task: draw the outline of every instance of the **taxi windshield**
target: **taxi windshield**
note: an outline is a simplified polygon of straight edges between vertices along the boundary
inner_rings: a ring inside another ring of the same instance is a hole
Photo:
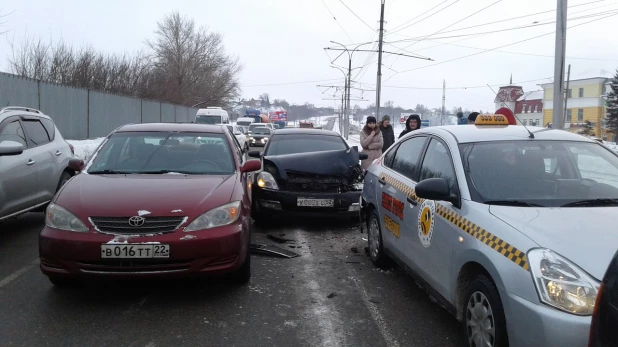
[[[600,144],[587,142],[527,140],[528,141],[509,141],[470,143],[461,145],[462,160],[473,200],[482,203],[516,206],[571,207],[618,206],[618,156]]]

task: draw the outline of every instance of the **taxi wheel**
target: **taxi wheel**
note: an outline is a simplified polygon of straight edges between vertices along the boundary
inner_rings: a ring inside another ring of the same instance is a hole
[[[368,221],[368,240],[369,254],[370,258],[375,265],[379,267],[387,267],[388,263],[387,257],[384,253],[383,245],[382,240],[382,235],[381,231],[380,220],[377,210],[373,209],[371,213],[370,217]]]
[[[504,311],[499,295],[498,291],[494,283],[486,275],[476,275],[469,283],[466,290],[463,303],[464,317],[464,322],[463,327],[468,347],[487,346],[499,347],[508,345],[508,341]]]

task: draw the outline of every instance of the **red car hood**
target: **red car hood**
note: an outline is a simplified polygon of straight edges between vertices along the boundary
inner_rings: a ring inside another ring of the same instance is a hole
[[[235,174],[228,176],[191,176],[166,174],[162,175],[101,175],[79,174],[72,179],[65,185],[57,196],[54,202],[68,210],[85,222],[89,216],[114,217],[123,217],[139,215],[164,216],[172,216],[176,215],[187,216],[191,219],[213,208],[229,202],[235,186]]]

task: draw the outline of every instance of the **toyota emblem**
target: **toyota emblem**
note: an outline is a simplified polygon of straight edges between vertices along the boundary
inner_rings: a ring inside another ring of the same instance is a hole
[[[140,216],[134,216],[129,218],[129,225],[133,227],[139,227],[145,224],[145,218]]]

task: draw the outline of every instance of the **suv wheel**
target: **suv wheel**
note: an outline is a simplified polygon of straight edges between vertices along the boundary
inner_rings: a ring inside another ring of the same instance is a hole
[[[504,311],[497,288],[491,280],[485,275],[477,275],[468,283],[463,300],[464,320],[463,327],[468,346],[472,347],[479,346],[493,346],[498,347],[507,345],[508,341]]]

